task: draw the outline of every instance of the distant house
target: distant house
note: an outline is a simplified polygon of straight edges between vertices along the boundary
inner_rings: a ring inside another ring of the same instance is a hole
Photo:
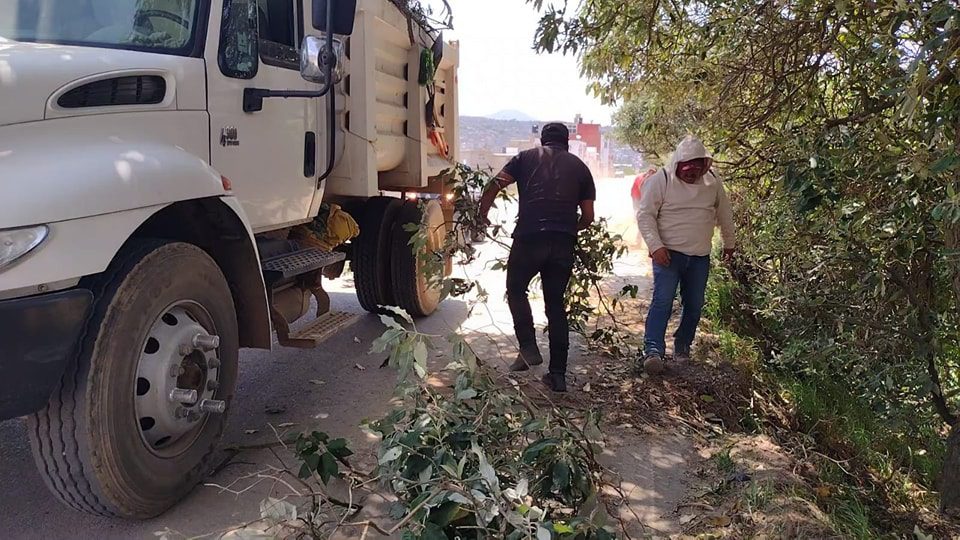
[[[595,176],[602,177],[610,176],[612,172],[612,166],[610,156],[610,149],[605,140],[601,124],[585,123],[581,114],[576,114],[574,123],[567,126],[570,130],[570,139],[573,144],[574,140],[583,146],[571,144],[571,152],[577,154],[591,169]]]

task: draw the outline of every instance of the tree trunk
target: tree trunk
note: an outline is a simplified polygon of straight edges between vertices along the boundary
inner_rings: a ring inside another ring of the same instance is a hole
[[[946,454],[940,481],[941,501],[941,508],[943,512],[956,518],[960,518],[960,425],[954,427],[946,442]]]

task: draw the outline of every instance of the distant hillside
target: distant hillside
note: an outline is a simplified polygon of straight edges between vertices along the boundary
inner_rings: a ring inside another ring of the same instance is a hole
[[[516,110],[504,110],[487,116],[487,118],[498,120],[508,120],[530,122],[534,122],[538,120],[523,112]]]

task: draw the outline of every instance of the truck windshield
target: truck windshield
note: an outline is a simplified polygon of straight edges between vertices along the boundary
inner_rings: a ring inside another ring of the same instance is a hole
[[[8,40],[129,49],[176,54],[188,54],[192,49],[196,31],[199,0],[0,0],[0,38]]]

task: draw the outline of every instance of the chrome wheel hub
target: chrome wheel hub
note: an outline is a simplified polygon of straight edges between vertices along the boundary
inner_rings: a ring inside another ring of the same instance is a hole
[[[213,328],[212,319],[206,309],[192,301],[181,301],[167,308],[154,322],[139,354],[134,391],[135,413],[142,441],[155,454],[163,456],[176,455],[188,448],[200,431],[209,414],[219,414],[225,411],[225,402],[216,399],[220,376],[219,337],[207,330]]]

